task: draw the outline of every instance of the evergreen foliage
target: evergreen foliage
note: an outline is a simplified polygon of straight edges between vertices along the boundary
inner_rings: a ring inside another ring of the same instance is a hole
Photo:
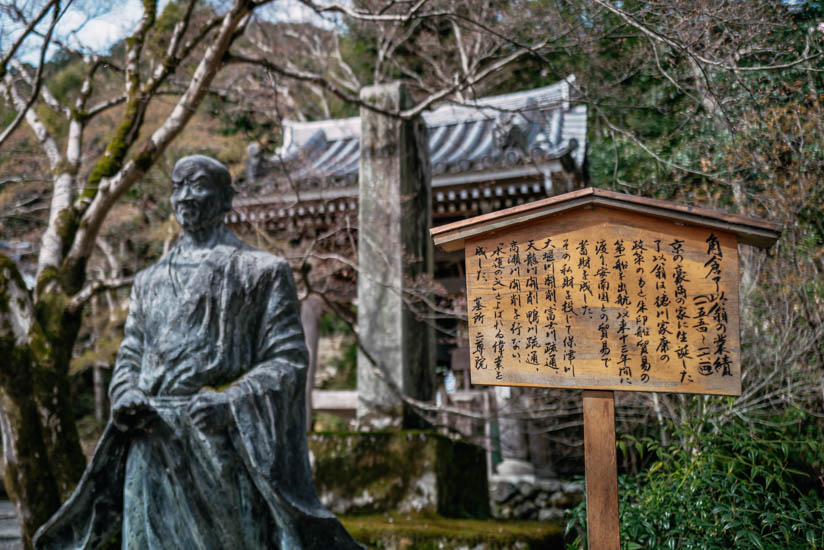
[[[667,446],[652,438],[635,439],[628,436],[618,443],[624,453],[630,445],[653,460],[649,466],[637,476],[621,476],[619,483],[620,515],[622,548],[629,550],[686,549],[705,550],[738,549],[814,549],[824,547],[824,443],[820,420],[797,411],[791,411],[766,423],[751,423],[738,419],[710,430],[702,421],[687,422],[674,430],[672,442]],[[573,509],[566,531],[586,531],[586,502]],[[580,537],[567,548],[586,548]]]

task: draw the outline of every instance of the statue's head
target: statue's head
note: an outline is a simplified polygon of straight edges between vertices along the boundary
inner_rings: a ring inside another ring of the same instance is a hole
[[[201,229],[218,222],[230,210],[234,191],[231,185],[231,176],[225,165],[214,159],[203,155],[192,155],[180,159],[175,165],[172,176],[173,189],[171,197],[171,203],[177,219],[183,229],[189,231]]]

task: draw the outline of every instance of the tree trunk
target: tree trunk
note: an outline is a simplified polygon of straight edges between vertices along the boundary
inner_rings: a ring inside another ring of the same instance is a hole
[[[37,527],[46,521],[60,506],[60,495],[43,435],[43,428],[33,381],[47,379],[34,357],[33,350],[38,349],[46,353],[48,345],[36,320],[30,294],[24,284],[15,264],[5,256],[0,255],[0,355],[7,359],[0,371],[0,427],[2,427],[4,480],[7,492],[15,504],[22,529],[24,548],[31,549],[31,538]]]
[[[7,490],[18,508],[27,548],[36,528],[48,519],[72,492],[86,467],[71,406],[69,364],[81,323],[82,307],[71,307],[71,301],[84,289],[87,264],[102,224],[113,205],[157,160],[190,120],[222,65],[228,49],[248,20],[249,13],[263,3],[236,0],[218,25],[219,30],[205,50],[183,94],[164,123],[137,148],[132,147],[141,129],[143,108],[178,62],[177,54],[190,55],[179,48],[173,47],[143,88],[139,89],[138,64],[147,30],[154,22],[156,1],[144,1],[144,14],[134,35],[127,41],[126,91],[128,97],[121,123],[94,167],[77,199],[72,201],[73,175],[78,170],[83,127],[72,108],[69,142],[64,158],[34,109],[26,109],[27,121],[48,155],[52,171],[56,176],[48,228],[40,252],[35,296],[26,289],[14,263],[0,254],[0,357],[4,357],[0,375],[0,395]],[[181,39],[187,25],[177,25],[177,40]],[[202,39],[212,27],[206,26]]]
[[[110,366],[102,363],[94,364],[93,371],[93,385],[95,418],[97,422],[101,423],[107,420],[107,405],[105,379],[103,368]],[[109,310],[109,322],[112,323],[116,320],[114,313],[115,308],[114,301],[114,297],[112,292],[106,292],[105,295]],[[95,325],[92,336],[93,338],[95,355],[99,355],[99,344],[101,337],[101,331],[99,325]],[[97,318],[99,311],[99,296],[94,296],[90,303],[93,317]],[[116,278],[119,274],[119,270],[113,266],[112,276]],[[100,242],[106,242],[101,239]],[[112,258],[108,261],[112,262]]]
[[[85,468],[86,462],[80,442],[71,402],[69,368],[73,347],[80,327],[82,311],[68,312],[69,297],[64,293],[54,289],[47,292],[41,292],[34,306],[37,323],[42,329],[45,345],[32,345],[32,358],[42,375],[33,377],[34,398],[40,413],[44,442],[53,474],[57,483],[61,500],[65,500],[71,495]]]

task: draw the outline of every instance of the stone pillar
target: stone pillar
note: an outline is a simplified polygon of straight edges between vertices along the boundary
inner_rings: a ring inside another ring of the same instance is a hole
[[[301,323],[303,328],[306,346],[308,350],[309,358],[306,381],[306,401],[307,431],[313,431],[312,414],[313,408],[312,395],[317,367],[317,357],[319,334],[319,326],[324,307],[323,299],[316,294],[309,294],[301,303]]]
[[[375,373],[371,358],[401,392],[420,400],[431,400],[434,390],[434,336],[431,326],[418,319],[408,306],[406,290],[416,277],[432,273],[432,246],[428,231],[431,226],[431,189],[426,125],[421,118],[404,121],[361,108],[360,172],[359,177],[358,297],[358,330],[360,339],[369,356],[359,350],[357,368],[359,402],[358,422],[362,429],[409,428],[421,427],[421,421]],[[363,88],[361,100],[389,112],[398,112],[411,106],[411,98],[400,82]]]
[[[503,461],[497,465],[496,471],[499,475],[510,476],[533,475],[535,471],[533,466],[529,461],[529,449],[526,434],[526,424],[522,416],[525,411],[520,399],[520,389],[507,386],[495,386],[495,392],[497,407],[501,453]]]

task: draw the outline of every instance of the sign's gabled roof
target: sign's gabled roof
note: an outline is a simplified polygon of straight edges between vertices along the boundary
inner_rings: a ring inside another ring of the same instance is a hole
[[[435,244],[448,251],[464,249],[464,241],[491,231],[496,231],[549,216],[588,206],[599,206],[632,212],[674,222],[715,229],[735,234],[740,243],[768,249],[779,237],[781,228],[780,224],[707,209],[682,205],[666,201],[625,194],[590,187],[575,191],[437,227],[430,230]]]

